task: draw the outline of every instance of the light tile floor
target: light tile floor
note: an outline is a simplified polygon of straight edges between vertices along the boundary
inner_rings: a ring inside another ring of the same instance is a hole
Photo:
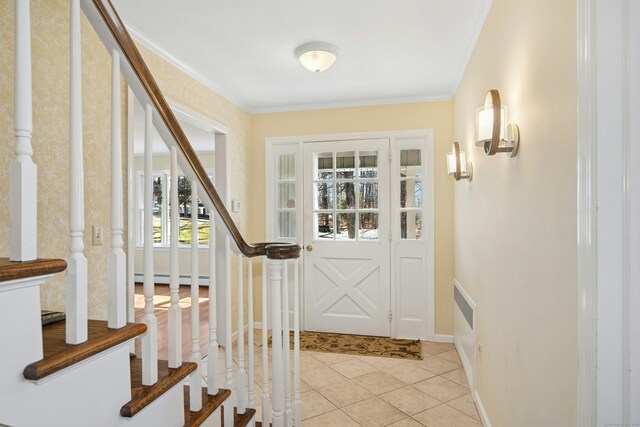
[[[477,410],[471,395],[457,352],[452,344],[423,342],[423,360],[419,361],[376,357],[302,351],[300,356],[302,413],[304,426],[339,427],[360,426],[374,427],[378,426],[481,427]],[[255,331],[254,398],[257,411],[257,421],[262,419],[262,376],[260,331]],[[220,387],[224,387],[224,350],[220,349],[217,379]],[[237,379],[237,349],[234,345],[233,352],[234,367],[233,374],[234,389]],[[206,384],[206,358],[202,368]],[[247,361],[245,355],[245,368],[248,369]],[[268,385],[271,393],[271,378]],[[248,402],[248,389],[245,394]]]

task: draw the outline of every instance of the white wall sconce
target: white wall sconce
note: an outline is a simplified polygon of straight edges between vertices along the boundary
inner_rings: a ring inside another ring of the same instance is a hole
[[[454,140],[453,147],[453,151],[447,154],[447,160],[448,174],[453,175],[455,180],[458,181],[464,179],[471,181],[473,174],[473,170],[471,162],[466,162],[465,152],[460,150],[459,143]]]
[[[507,154],[511,157],[516,157],[518,150],[520,137],[518,125],[514,123],[506,124],[507,120],[507,107],[501,104],[500,96],[498,90],[489,90],[486,96],[484,105],[477,110],[477,140],[476,145],[483,146],[486,155],[494,155],[499,152],[503,152]]]
[[[320,42],[312,42],[297,47],[294,52],[295,55],[304,67],[310,71],[318,73],[325,71],[331,67],[337,59],[338,49],[334,46],[328,43]]]

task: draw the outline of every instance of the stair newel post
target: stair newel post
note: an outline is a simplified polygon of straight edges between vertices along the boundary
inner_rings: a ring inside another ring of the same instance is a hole
[[[232,316],[231,309],[232,305],[231,292],[231,247],[230,238],[227,234],[225,237],[225,252],[224,256],[225,262],[225,305],[224,309],[225,321],[225,350],[225,388],[229,390],[233,390],[233,380],[232,341]],[[227,399],[224,404],[224,425],[230,426],[233,425],[233,408],[232,399]]]
[[[247,307],[248,312],[247,316],[248,330],[248,337],[247,341],[248,353],[248,405],[251,409],[255,407],[254,392],[254,344],[253,299],[253,258],[248,258],[248,276],[247,299],[248,302]]]
[[[70,198],[69,224],[70,232],[70,254],[67,271],[66,302],[66,343],[71,344],[78,344],[87,340],[88,317],[87,298],[88,274],[88,265],[87,260],[83,252],[84,248],[83,238],[84,234],[84,197],[82,103],[81,37],[80,28],[80,5],[79,0],[71,0],[70,5],[70,147],[70,164],[69,168]]]
[[[286,425],[291,427],[293,417],[292,415],[291,394],[290,346],[289,321],[290,314],[289,311],[289,283],[288,274],[289,264],[288,260],[284,260],[283,265],[282,301],[282,317],[283,321],[282,325],[283,331],[282,335],[283,339],[283,361],[284,369],[282,380],[284,384],[285,396],[285,409]]]
[[[154,288],[155,284],[154,269],[153,224],[153,126],[152,122],[153,114],[151,105],[145,105],[145,141],[144,164],[144,275],[143,287],[145,303],[144,310],[144,322],[147,326],[147,332],[142,339],[142,381],[144,385],[152,385],[157,382],[158,374],[157,335],[157,319],[154,312]]]
[[[108,327],[116,329],[126,326],[126,293],[127,289],[126,278],[126,256],[123,249],[123,212],[122,199],[123,195],[122,180],[121,116],[120,79],[120,54],[115,48],[112,52],[112,65],[111,148],[111,248],[108,261]]]
[[[217,394],[219,390],[217,377],[218,369],[218,361],[217,324],[216,271],[216,255],[215,251],[216,231],[215,220],[213,212],[210,212],[209,258],[209,287],[208,291],[209,299],[208,303],[209,311],[209,337],[207,357],[207,374],[208,394],[213,395]]]
[[[294,294],[293,298],[294,304],[294,421],[295,419],[294,426],[301,426],[301,408],[300,383],[300,339],[299,334],[300,330],[299,289],[299,259],[296,259],[294,263]]]
[[[238,288],[237,301],[238,316],[237,331],[238,364],[237,377],[237,408],[238,414],[245,414],[245,378],[244,355],[244,303],[243,280],[243,258],[242,254],[238,254],[237,269],[237,284]]]
[[[282,297],[281,293],[282,279],[283,261],[279,259],[269,259],[272,299],[272,340],[273,390],[272,413],[272,423],[274,427],[283,427],[285,422],[284,417],[285,404],[284,397],[284,382],[282,341]]]
[[[262,307],[262,334],[261,338],[262,346],[262,415],[263,425],[268,426],[271,418],[269,391],[268,374],[268,322],[268,310],[267,287],[267,257],[262,257],[262,281],[261,285]]]
[[[170,307],[168,313],[168,366],[172,368],[178,368],[182,363],[182,310],[179,304],[179,220],[178,182],[177,151],[175,147],[171,147],[171,166],[170,197],[170,215],[171,219],[170,238]]]
[[[200,343],[199,292],[199,266],[198,262],[199,252],[198,219],[199,207],[197,189],[197,180],[191,181],[191,282],[190,286],[191,292],[191,362],[197,363],[198,367],[194,373],[190,376],[190,410],[195,412],[202,409],[202,379],[200,367],[201,362]]]
[[[9,221],[10,225],[10,261],[28,261],[37,259],[37,168],[32,159],[32,77],[31,54],[30,17],[30,0],[15,0],[15,47],[14,54],[15,58],[14,67],[15,84],[14,91],[14,118],[15,140],[14,150],[15,156],[11,163],[10,172]]]

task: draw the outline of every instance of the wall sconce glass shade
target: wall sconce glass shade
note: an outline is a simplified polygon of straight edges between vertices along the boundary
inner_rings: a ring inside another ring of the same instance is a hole
[[[447,154],[447,164],[448,174],[453,175],[456,181],[463,179],[471,180],[473,173],[472,164],[467,162],[465,152],[460,150],[458,141],[454,141],[453,146],[453,151]]]
[[[318,42],[314,42],[301,45],[295,49],[294,54],[305,68],[313,72],[320,72],[325,71],[333,65],[337,58],[338,49],[334,46],[327,43]]]
[[[506,125],[507,119],[507,108],[501,102],[498,90],[490,90],[487,94],[484,105],[477,110],[476,123],[477,140],[476,145],[484,146],[484,150],[487,155],[493,155],[499,152],[504,152],[513,157],[517,154],[519,139],[519,131],[517,125],[512,123]]]

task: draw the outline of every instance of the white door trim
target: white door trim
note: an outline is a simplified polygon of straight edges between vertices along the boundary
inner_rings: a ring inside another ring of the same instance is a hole
[[[431,168],[426,198],[426,212],[427,224],[423,225],[427,235],[427,246],[426,309],[426,328],[423,339],[436,340],[435,329],[435,267],[434,263],[435,245],[434,235],[435,227],[433,191],[433,185],[434,129],[412,129],[408,130],[323,134],[279,137],[265,137],[265,228],[266,240],[273,240],[273,203],[275,203],[271,186],[273,179],[273,168],[272,161],[276,146],[288,145],[295,147],[297,165],[302,163],[302,147],[305,142],[322,142],[342,140],[376,139],[385,138],[391,139],[391,148],[394,149],[393,141],[399,139],[424,137],[427,141],[427,161],[431,160],[427,167]],[[302,223],[298,220],[298,231],[296,243],[302,244]],[[302,218],[303,213],[302,202],[296,206],[296,218]],[[296,168],[297,182],[303,182],[303,174],[301,168]],[[300,295],[301,312],[303,311],[303,294],[304,284],[302,283]],[[298,186],[297,200],[302,200],[301,187]],[[395,318],[392,322],[392,332],[396,331]],[[303,262],[300,262],[300,268],[303,268]],[[304,324],[301,324],[301,330],[304,330]],[[304,319],[304,314],[301,313],[301,319]]]
[[[638,79],[640,64],[640,3],[629,0],[578,0],[578,132],[578,368],[578,420],[580,426],[613,425],[634,425],[640,421],[640,340],[638,311],[634,309],[640,302],[640,266],[631,260],[637,260],[640,249],[640,224],[638,210],[640,203],[640,176],[635,166],[640,159],[637,141],[640,135],[640,125],[635,119],[640,111],[640,83]]]
[[[596,87],[595,28],[596,0],[578,0],[577,9],[578,13],[577,32],[578,62],[578,109],[577,176],[578,272],[578,379],[577,389],[578,397],[578,425],[588,427],[596,427],[596,379],[597,285],[596,274],[597,256],[596,227],[597,206],[596,181]]]

